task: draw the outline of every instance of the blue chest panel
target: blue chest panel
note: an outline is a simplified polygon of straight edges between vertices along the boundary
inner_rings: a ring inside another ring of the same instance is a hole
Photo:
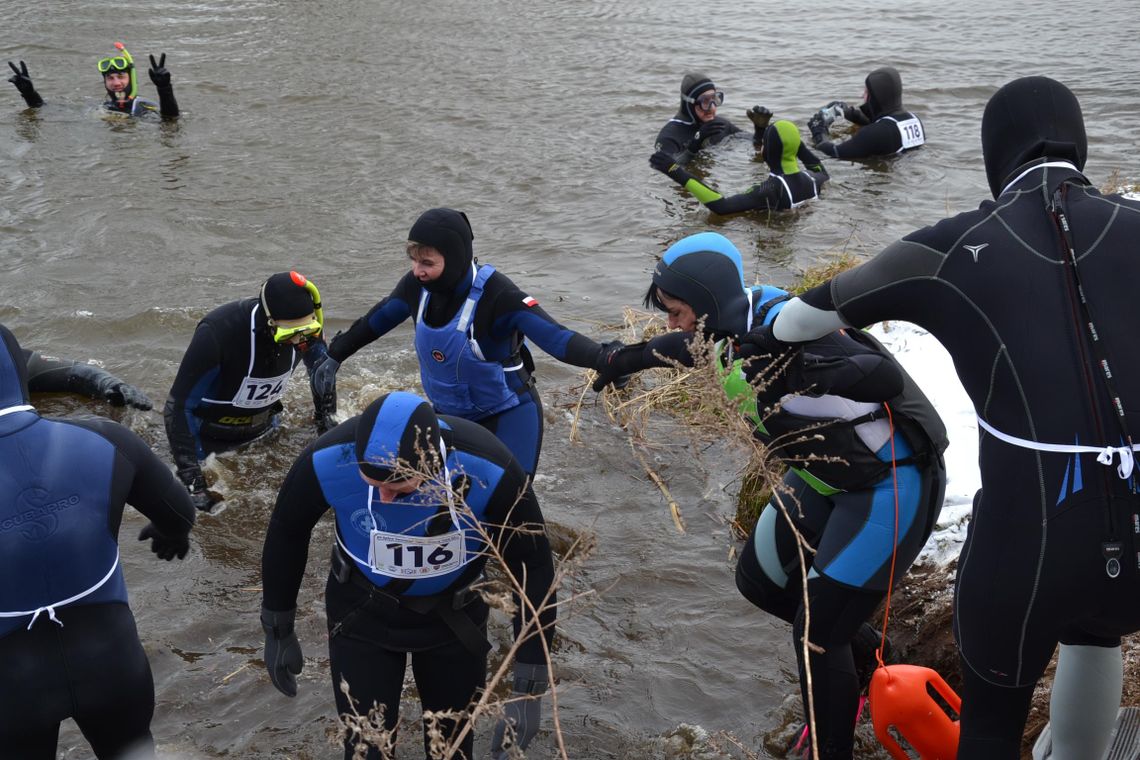
[[[0,462],[5,463],[0,473],[0,612],[28,611],[59,602],[85,592],[105,578],[114,565],[118,549],[116,536],[111,535],[108,525],[115,449],[110,442],[88,429],[43,419],[17,433],[0,438]],[[97,592],[83,598],[81,603],[127,600],[121,570],[117,570]],[[0,635],[30,621],[26,618],[0,618]]]
[[[416,492],[388,503],[380,501],[377,493],[369,500],[369,486],[361,478],[355,459],[355,447],[351,442],[316,451],[313,456],[314,469],[324,497],[335,512],[338,537],[363,575],[381,589],[398,579],[375,572],[368,563],[371,530],[418,537],[456,530],[449,513],[447,504]],[[468,563],[485,561],[480,554],[485,545],[471,521],[482,523],[491,497],[504,471],[496,465],[480,457],[452,450],[446,459],[453,484],[465,475],[469,484],[464,500],[471,513],[459,510],[459,527],[464,529]],[[415,580],[401,593],[418,596],[436,594],[447,590],[465,570],[462,566],[446,574]]]
[[[475,311],[482,296],[485,283],[495,271],[491,265],[482,265],[474,277],[467,300],[451,321],[441,327],[430,327],[422,317],[430,294],[423,290],[416,320],[415,345],[420,364],[422,384],[426,394],[438,413],[478,420],[516,406],[520,401],[517,393],[508,386],[504,367],[500,362],[486,360],[473,333],[472,325]]]

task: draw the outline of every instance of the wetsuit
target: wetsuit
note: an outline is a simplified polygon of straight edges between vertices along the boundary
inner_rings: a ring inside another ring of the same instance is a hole
[[[159,103],[140,97],[136,97],[121,101],[107,99],[102,106],[109,112],[127,114],[133,116],[160,115],[170,118],[180,114],[176,103],[170,104]],[[173,99],[172,90],[169,98]],[[163,93],[160,89],[160,98]]]
[[[286,476],[269,524],[263,556],[264,609],[294,610],[313,528],[325,511],[334,510],[336,525],[333,565],[325,589],[331,669],[338,713],[349,712],[349,702],[339,688],[342,677],[350,683],[353,702],[362,714],[375,702],[385,706],[385,728],[395,729],[408,652],[424,710],[464,710],[485,683],[488,645],[486,639],[487,605],[479,595],[465,589],[482,575],[487,556],[478,553],[483,544],[473,532],[473,519],[486,527],[515,578],[525,579],[525,594],[537,610],[553,580],[553,567],[542,514],[524,473],[502,442],[479,426],[462,418],[439,417],[447,478],[470,509],[454,516],[439,498],[428,502],[420,491],[385,503],[362,478],[358,463],[370,459],[355,448],[363,433],[366,439],[412,427],[386,416],[368,418],[372,408],[336,427],[305,450]],[[412,579],[397,577],[428,551],[440,561],[457,563]],[[544,664],[543,641],[535,635],[524,642],[516,654],[518,662]],[[369,534],[373,529],[388,533],[387,540],[374,569],[369,558]],[[406,535],[439,537],[439,543],[424,547],[400,546]],[[555,612],[551,605],[540,618],[548,646],[552,640]],[[529,614],[516,597],[515,636]],[[461,757],[472,758],[472,735],[460,745]],[[462,726],[445,720],[444,732],[447,736]],[[345,743],[345,760],[354,756],[352,740]],[[466,545],[465,561],[459,564],[460,545]],[[370,748],[367,758],[380,758],[380,752]]]
[[[98,418],[55,420],[40,417],[27,402],[22,352],[7,330],[0,327],[0,482],[0,663],[0,755],[36,760],[54,758],[60,721],[73,717],[99,759],[153,756],[154,745],[149,726],[154,708],[154,690],[150,669],[129,608],[117,541],[125,501],[149,518],[154,529],[183,553],[195,515],[188,496],[167,468],[138,436],[116,423]]]
[[[823,759],[851,758],[860,684],[851,644],[885,595],[896,545],[895,581],[906,571],[928,538],[941,507],[946,473],[940,456],[946,445],[945,428],[933,407],[893,357],[871,337],[855,332],[830,334],[784,355],[745,341],[736,353],[735,343],[761,334],[786,304],[787,293],[771,286],[745,288],[741,254],[729,240],[713,232],[686,237],[669,248],[655,269],[648,303],[662,307],[661,292],[688,305],[710,334],[720,339],[723,384],[773,455],[791,467],[786,481],[795,498],[781,497],[799,531],[815,550],[807,581],[810,610],[805,610],[796,541],[776,501],[766,507],[740,556],[737,587],[752,603],[792,624],[797,658],[801,658],[806,616],[810,611],[810,640],[826,650],[799,664],[806,714],[808,667]],[[673,332],[621,349],[607,361],[605,376],[619,376],[650,366],[664,366],[663,356],[689,365],[688,334]],[[758,388],[751,383],[758,375],[766,379]]]
[[[965,685],[959,758],[1015,758],[1034,689],[1058,643],[1114,647],[1121,635],[1140,630],[1140,504],[1129,450],[1126,437],[1140,428],[1140,356],[1132,347],[1140,306],[1133,290],[1137,272],[1134,243],[1140,232],[1140,203],[1098,193],[1077,168],[1086,155],[1084,129],[1075,97],[1056,82],[1038,77],[1013,82],[993,97],[982,123],[987,172],[996,200],[903,237],[866,264],[842,274],[788,305],[775,322],[774,335],[781,340],[803,340],[841,324],[864,325],[888,319],[905,319],[928,329],[948,350],[979,417],[981,483],[956,577],[955,631],[962,657]],[[986,126],[1020,118],[1034,121],[1003,129]],[[1074,270],[1070,248],[1080,261]]]
[[[524,336],[558,360],[580,367],[593,367],[602,349],[598,343],[555,322],[534,299],[517,287],[507,276],[486,265],[473,266],[469,258],[453,289],[429,291],[409,272],[398,283],[391,293],[330,343],[329,356],[340,362],[409,318],[416,319],[416,345],[423,387],[438,412],[465,417],[494,432],[510,449],[527,474],[535,473],[541,447],[543,427],[542,406],[531,375],[533,364],[523,340]],[[466,326],[458,330],[468,299],[478,296]],[[472,285],[478,280],[480,293],[473,292]]]
[[[212,452],[224,451],[256,439],[277,425],[283,395],[292,372],[303,360],[309,373],[327,349],[322,337],[297,346],[275,343],[270,334],[262,305],[256,297],[228,303],[215,309],[200,321],[184,355],[164,408],[165,425],[171,450],[181,478],[188,484],[201,475],[199,462]],[[314,395],[314,406],[319,419],[324,415],[321,399]]]
[[[681,84],[681,97],[678,111],[660,130],[655,141],[655,150],[667,152],[680,167],[686,165],[698,151],[705,147],[718,144],[726,138],[743,130],[727,119],[718,115],[708,122],[701,122],[694,111],[692,100],[702,92],[715,89],[715,85],[703,74],[691,73],[685,75]]]
[[[889,66],[871,72],[866,78],[867,102],[856,108],[844,108],[844,117],[860,126],[858,132],[845,142],[833,143],[828,139],[826,125],[816,120],[809,123],[814,146],[827,156],[844,159],[855,159],[896,154],[919,147],[925,143],[925,130],[918,117],[903,108],[901,79],[897,71]]]
[[[676,164],[667,167],[665,173],[692,194],[715,214],[727,215],[753,210],[787,210],[797,208],[818,197],[820,188],[830,177],[818,157],[802,144],[798,131],[791,122],[777,121],[763,132],[763,154],[770,173],[768,179],[739,194],[726,197],[710,188]],[[807,170],[800,171],[797,161],[803,163]]]

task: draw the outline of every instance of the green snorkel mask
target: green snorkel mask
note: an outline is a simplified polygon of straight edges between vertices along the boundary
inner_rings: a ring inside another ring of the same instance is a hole
[[[127,72],[129,76],[129,86],[127,92],[127,99],[134,99],[137,95],[137,80],[132,56],[121,42],[115,42],[114,47],[120,51],[120,55],[100,59],[96,65],[100,73],[105,77],[108,73],[117,72]],[[109,94],[115,95],[108,90]]]
[[[287,327],[279,326],[275,321],[269,309],[265,293],[266,285],[262,287],[261,302],[267,316],[271,321],[272,338],[278,344],[288,342],[291,338],[299,337],[303,340],[319,336],[323,330],[323,312],[319,290],[314,283],[310,281],[303,275],[295,271],[290,271],[289,277],[293,284],[306,290],[312,299],[314,319],[306,323]]]

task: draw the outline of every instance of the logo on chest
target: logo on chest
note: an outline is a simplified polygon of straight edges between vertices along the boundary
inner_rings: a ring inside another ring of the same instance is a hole
[[[446,357],[443,352],[438,349],[434,349],[431,351],[431,355],[434,360],[441,363],[445,361]]]

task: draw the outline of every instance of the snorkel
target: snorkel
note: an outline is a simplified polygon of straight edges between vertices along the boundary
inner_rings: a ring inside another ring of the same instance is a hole
[[[280,344],[296,339],[305,344],[311,338],[319,338],[324,329],[323,311],[317,287],[303,275],[295,271],[273,275],[261,288],[260,301],[268,322],[269,333],[275,343]],[[281,325],[281,321],[299,322],[310,309],[313,319],[299,324]],[[305,299],[304,307],[296,301],[298,297]]]
[[[117,93],[108,89],[108,94],[112,100],[133,100],[137,95],[137,80],[133,58],[121,42],[115,42],[114,47],[119,51],[120,55],[104,58],[98,61],[97,67],[104,80],[109,73],[116,72],[127,72],[129,79],[129,87],[123,92]]]

